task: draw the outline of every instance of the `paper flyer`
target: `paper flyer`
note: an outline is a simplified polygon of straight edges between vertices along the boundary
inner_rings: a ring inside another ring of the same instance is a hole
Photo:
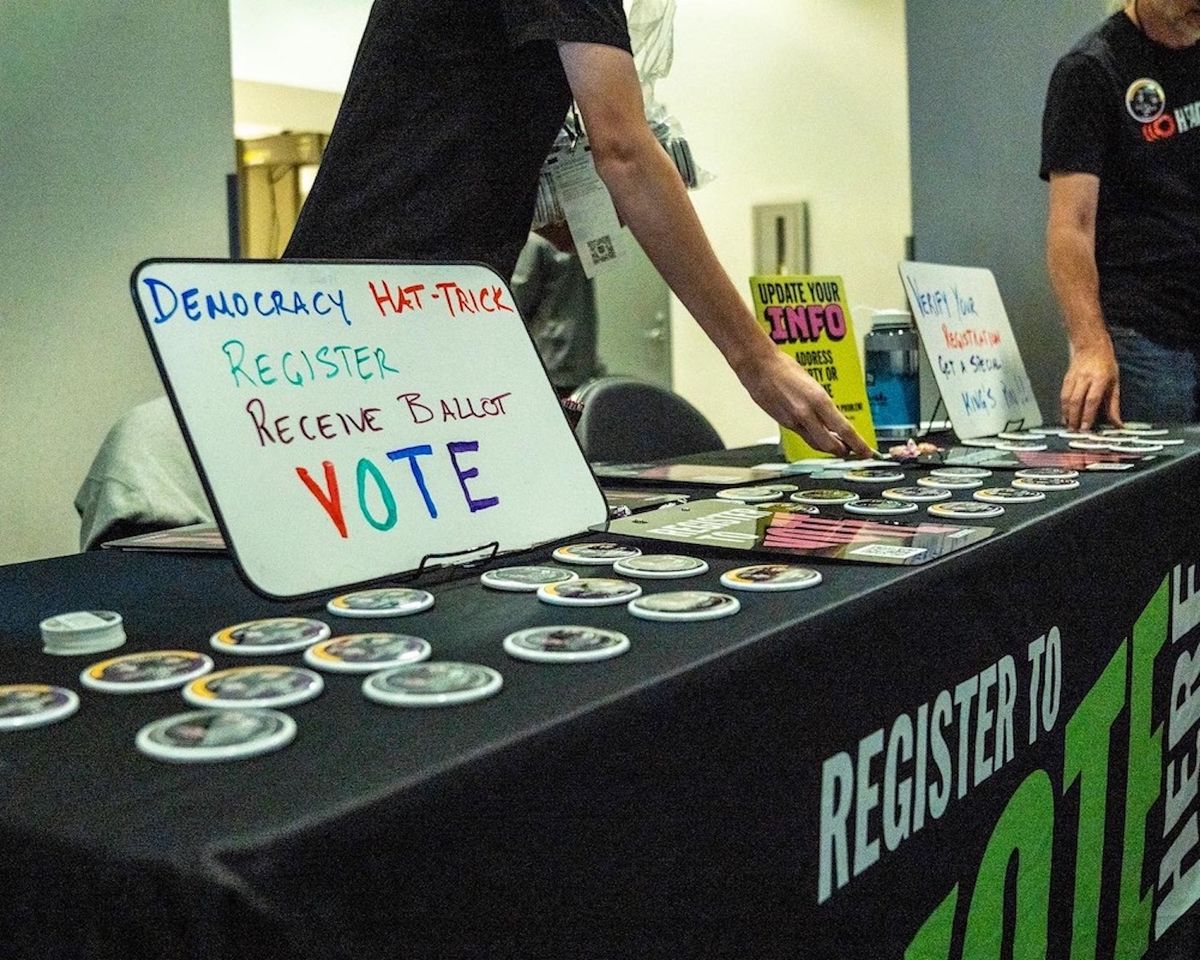
[[[838,276],[753,276],[750,280],[755,315],[778,348],[798,363],[825,389],[839,409],[872,448],[877,445],[860,358],[843,280]],[[781,428],[783,452],[789,462],[828,454],[813,449],[798,434]]]

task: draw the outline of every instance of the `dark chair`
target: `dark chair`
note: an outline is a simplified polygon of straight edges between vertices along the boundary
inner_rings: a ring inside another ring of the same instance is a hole
[[[569,398],[583,406],[575,432],[589,461],[630,462],[650,461],[726,448],[720,436],[702,413],[683,398],[667,389],[626,377],[601,377],[583,384]]]

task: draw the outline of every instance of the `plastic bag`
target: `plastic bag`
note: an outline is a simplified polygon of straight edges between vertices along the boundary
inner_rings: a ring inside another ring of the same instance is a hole
[[[654,84],[669,74],[673,62],[674,44],[674,21],[676,10],[675,0],[627,0],[627,21],[635,63],[642,86],[648,117],[652,114],[652,108],[662,109],[654,97]]]
[[[690,147],[679,123],[655,97],[654,84],[669,74],[673,61],[676,0],[624,0],[633,56],[641,85],[647,123],[674,163],[687,187],[693,189],[711,181],[714,177],[695,163]],[[567,118],[542,170],[532,225],[535,230],[564,219],[551,171],[560,158],[587,147],[587,135],[574,108]]]

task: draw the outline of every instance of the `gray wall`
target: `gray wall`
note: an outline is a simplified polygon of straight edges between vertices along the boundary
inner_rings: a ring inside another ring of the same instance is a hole
[[[223,256],[228,254],[224,178],[234,167],[228,0],[94,0],[88,3],[39,0],[0,0],[0,345],[0,564],[75,551],[79,526],[71,502],[97,447],[116,416],[136,403],[163,392],[129,298],[130,269],[149,255]]]
[[[1104,0],[983,0],[968,3],[943,0],[908,0],[907,5],[915,256],[920,261],[988,267],[995,275],[1044,416],[1051,424],[1059,419],[1058,394],[1067,359],[1066,342],[1046,272],[1044,254],[1046,187],[1037,177],[1042,109],[1046,86],[1054,63],[1080,36],[1110,13],[1114,5]],[[925,398],[936,397],[935,389],[922,387]]]

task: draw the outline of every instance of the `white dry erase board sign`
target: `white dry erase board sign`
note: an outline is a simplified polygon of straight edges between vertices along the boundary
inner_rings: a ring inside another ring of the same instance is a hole
[[[1008,429],[1041,425],[1043,420],[992,271],[986,269],[902,261],[899,270],[919,333],[956,434],[961,438],[987,437]]]
[[[138,266],[130,283],[152,351],[235,561],[247,581],[262,594],[286,599],[418,570],[433,556],[462,555],[494,544],[505,553],[562,538],[606,521],[606,504],[572,433],[505,283],[485,266],[354,262],[150,260]]]

